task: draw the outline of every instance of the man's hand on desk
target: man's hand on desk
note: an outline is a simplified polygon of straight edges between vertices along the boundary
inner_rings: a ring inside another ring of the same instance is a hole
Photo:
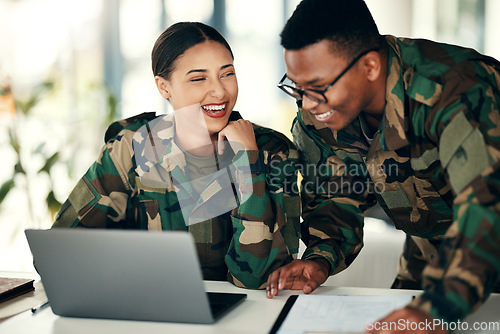
[[[287,289],[298,290],[302,289],[305,294],[308,294],[315,290],[318,286],[325,282],[328,277],[329,269],[327,261],[322,259],[315,259],[313,260],[295,260],[287,265],[280,268],[273,272],[268,278],[266,292],[267,298],[272,298],[277,295],[279,290]]]
[[[385,317],[373,323],[367,327],[367,333],[376,334],[396,334],[394,333],[403,334],[408,333],[431,334],[445,334],[448,332],[440,327],[428,326],[428,324],[433,324],[434,318],[416,309],[409,307],[405,307],[394,311]]]

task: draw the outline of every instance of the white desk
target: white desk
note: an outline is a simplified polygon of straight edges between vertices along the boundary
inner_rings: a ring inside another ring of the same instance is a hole
[[[0,323],[11,316],[22,312],[42,304],[47,298],[42,284],[41,284],[39,275],[35,273],[17,272],[4,272],[0,271],[0,277],[23,278],[35,280],[34,286],[35,290],[9,300],[0,303]]]
[[[270,300],[266,298],[264,290],[247,290],[238,288],[226,282],[205,282],[207,291],[247,293],[248,299],[213,325],[197,325],[170,323],[127,321],[92,319],[68,318],[54,315],[49,306],[34,314],[29,310],[8,319],[0,323],[0,334],[75,334],[142,333],[155,334],[176,333],[212,333],[216,334],[225,333],[247,333],[251,334],[268,333],[280,312],[288,297],[293,294],[300,294],[296,291],[284,291],[278,296]],[[405,293],[409,290],[401,290],[324,286],[313,292],[317,294],[379,295]],[[500,323],[500,293],[490,297],[487,303],[477,312],[464,320],[472,325],[473,321],[486,321]],[[39,294],[34,301],[36,306],[44,290],[39,290]],[[470,331],[470,333],[496,333],[493,331]],[[7,272],[0,272],[0,276],[9,276]],[[28,296],[24,298],[33,300],[34,296]]]

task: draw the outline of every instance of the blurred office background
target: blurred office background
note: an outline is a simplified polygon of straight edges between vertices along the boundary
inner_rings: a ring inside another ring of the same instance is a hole
[[[227,38],[233,50],[240,91],[236,108],[247,119],[279,130],[290,136],[289,129],[295,113],[295,103],[275,87],[285,70],[278,35],[299,1],[295,0],[72,0],[0,0],[0,265],[0,270],[32,270],[31,257],[23,234],[24,228],[48,228],[58,207],[66,198],[73,186],[94,160],[103,142],[104,129],[113,120],[151,111],[170,113],[169,107],[157,93],[150,67],[150,52],[157,37],[168,25],[180,21],[200,21],[213,25]],[[382,33],[399,36],[427,38],[471,47],[500,59],[500,45],[493,26],[500,10],[500,0],[366,0]]]

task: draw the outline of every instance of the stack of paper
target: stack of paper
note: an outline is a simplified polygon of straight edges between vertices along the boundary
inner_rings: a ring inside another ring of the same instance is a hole
[[[413,296],[409,294],[378,296],[370,295],[309,295],[291,296],[288,303],[289,311],[281,325],[275,324],[275,328],[278,334],[293,334],[317,332],[328,333],[364,332],[366,327],[370,324],[380,319],[394,310],[403,307],[410,302]]]

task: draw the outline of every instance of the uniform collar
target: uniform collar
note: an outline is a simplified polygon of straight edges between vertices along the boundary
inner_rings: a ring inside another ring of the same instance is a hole
[[[157,162],[167,171],[174,174],[176,176],[180,176],[179,173],[185,174],[186,161],[183,149],[178,146],[175,141],[175,125],[174,114],[170,114],[157,118],[154,122],[150,122],[150,142],[152,137],[157,150],[159,159]],[[229,121],[235,121],[242,118],[238,111],[233,111],[230,117]]]
[[[313,136],[316,143],[320,145],[322,149],[327,149],[330,147],[335,146],[339,143],[341,143],[356,147],[364,151],[368,151],[368,146],[364,139],[360,129],[358,120],[356,119],[345,128],[339,131],[333,130],[327,127],[324,123],[317,121],[315,117],[309,112],[299,108],[297,119],[302,126],[306,128],[314,128],[317,132],[309,132],[309,135]]]
[[[150,188],[161,189],[168,189],[172,188],[171,174],[174,170],[182,175],[185,168],[186,162],[181,150],[175,143],[174,139],[175,128],[173,114],[162,115],[150,121],[135,132],[133,140],[133,147],[135,166],[135,171],[143,186]],[[169,155],[169,159],[165,158]]]
[[[175,125],[174,114],[167,114],[156,118],[141,128],[135,133],[133,141],[136,172],[144,184],[150,187],[167,189],[172,187],[172,179],[176,179],[176,183],[190,185],[186,176],[186,161],[183,149],[178,146],[175,141]],[[229,121],[235,121],[242,118],[238,111],[233,111],[230,117]],[[185,189],[190,191],[193,189]]]

